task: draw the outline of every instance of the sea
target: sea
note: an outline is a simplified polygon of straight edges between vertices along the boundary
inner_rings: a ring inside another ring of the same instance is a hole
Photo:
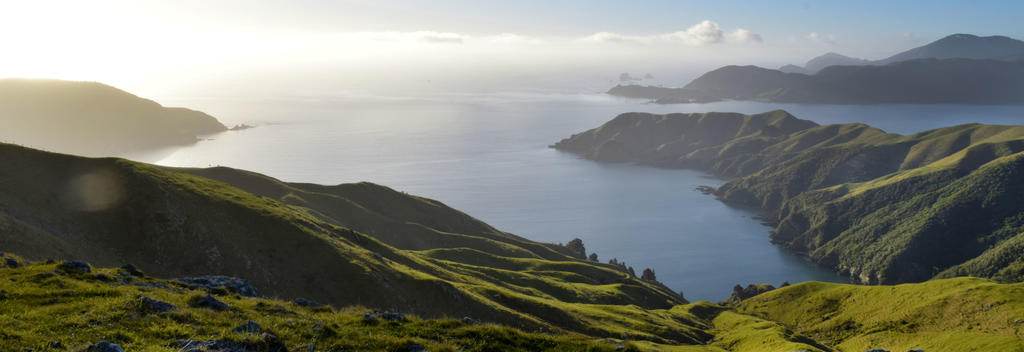
[[[226,166],[255,171],[286,181],[332,184],[368,181],[408,193],[435,199],[501,229],[536,241],[564,243],[578,237],[602,262],[614,258],[636,269],[653,268],[658,280],[692,300],[722,301],[730,295],[733,285],[813,281],[846,282],[842,278],[769,242],[770,228],[761,224],[754,210],[732,207],[696,190],[698,186],[717,186],[727,181],[695,170],[672,170],[625,163],[616,164],[596,163],[548,146],[573,134],[597,127],[621,113],[638,111],[655,113],[720,111],[754,113],[780,109],[821,124],[861,122],[895,133],[908,134],[934,128],[967,123],[1024,124],[1024,107],[964,105],[816,105],[746,102],[664,105],[600,94],[575,94],[540,92],[496,92],[421,96],[392,96],[350,95],[254,99],[181,98],[164,105],[186,106],[210,113],[229,125],[246,123],[254,128],[205,136],[198,144],[134,156],[138,160],[171,166],[203,167]]]

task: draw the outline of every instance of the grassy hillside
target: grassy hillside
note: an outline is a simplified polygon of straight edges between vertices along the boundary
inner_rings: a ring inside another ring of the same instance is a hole
[[[1024,335],[1024,286],[1020,284],[998,284],[982,279],[935,280],[924,284],[872,287],[818,283],[805,283],[770,291],[731,306],[700,302],[644,312],[655,324],[635,326],[651,333],[674,328],[664,322],[683,321],[694,326],[702,342],[689,344],[667,344],[643,340],[605,339],[556,328],[540,333],[468,319],[426,319],[412,315],[391,315],[360,306],[306,306],[280,299],[241,296],[219,287],[201,288],[175,281],[163,280],[125,269],[93,268],[87,273],[62,269],[62,263],[31,263],[7,253],[0,270],[0,350],[77,350],[102,341],[115,343],[129,351],[182,351],[188,342],[257,351],[327,351],[348,350],[371,351],[485,351],[508,350],[554,351],[659,351],[708,352],[863,351],[874,347],[895,351],[923,348],[928,351],[1021,351],[1019,341]],[[219,310],[198,304],[208,296],[228,306]],[[606,320],[619,319],[617,310],[610,310]],[[240,330],[250,320],[259,326]],[[604,321],[588,322],[597,326]]]
[[[0,79],[0,122],[4,127],[0,132],[0,142],[17,143],[48,150],[98,156],[121,155],[128,152],[195,143],[198,136],[228,130],[213,117],[201,112],[182,108],[164,107],[157,103],[100,83],[34,79]]]
[[[698,169],[733,179],[716,190],[717,195],[727,201],[760,207],[777,224],[771,236],[774,241],[864,283],[893,283],[922,281],[935,277],[978,276],[1013,282],[1024,280],[1024,265],[1020,252],[1024,221],[1024,190],[1018,181],[1024,154],[1024,127],[970,124],[927,131],[907,136],[892,134],[861,124],[817,125],[779,111],[749,116],[721,113],[656,115],[635,113],[625,114],[600,127],[559,142],[554,147],[600,161],[632,161],[660,166]],[[789,128],[775,127],[782,120]]]
[[[893,286],[856,286],[808,282],[768,292],[747,300],[737,307],[737,312],[775,321],[838,351],[864,351],[875,347],[898,352],[921,348],[926,351],[1024,351],[1024,288],[1024,284],[998,284],[988,280],[973,278],[959,278]]]
[[[502,232],[436,201],[411,196],[372,184],[328,186],[284,183],[265,176],[233,169],[170,169],[119,159],[95,159],[49,153],[11,145],[0,145],[0,159],[5,160],[0,176],[0,249],[24,255],[31,259],[82,259],[103,267],[131,263],[155,276],[167,278],[211,274],[235,276],[249,279],[266,294],[286,298],[303,297],[340,306],[357,305],[434,317],[471,315],[485,321],[532,329],[562,328],[595,336],[624,337],[672,343],[697,343],[705,337],[691,321],[649,315],[649,309],[666,309],[685,302],[681,296],[659,283],[636,278],[618,266],[575,259],[562,246],[534,242]]]

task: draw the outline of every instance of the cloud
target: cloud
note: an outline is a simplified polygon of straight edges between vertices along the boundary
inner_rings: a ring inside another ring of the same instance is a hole
[[[448,32],[419,31],[411,33],[414,38],[419,41],[433,43],[441,43],[462,44],[467,37],[464,35]]]
[[[725,42],[740,43],[759,43],[763,41],[761,36],[749,30],[739,28],[727,34],[713,21],[705,20],[682,31],[644,36],[633,36],[610,32],[598,32],[579,40],[584,42],[605,43],[663,44],[681,44],[695,46],[717,44]]]
[[[734,42],[743,43],[761,43],[764,41],[760,35],[746,29],[738,28],[731,33],[727,35],[727,39]]]
[[[511,33],[502,33],[502,34],[483,38],[486,40],[493,43],[504,44],[541,44],[545,42],[539,39],[520,35]]]
[[[838,44],[837,37],[833,34],[820,34],[816,32],[811,32],[813,33],[808,34],[805,38],[813,41],[822,42],[834,45]]]

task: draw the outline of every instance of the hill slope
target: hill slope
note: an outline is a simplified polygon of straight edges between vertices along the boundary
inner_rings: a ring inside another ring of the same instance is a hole
[[[1018,182],[1024,161],[1024,126],[994,126],[975,124],[944,128],[907,136],[886,133],[862,124],[820,125],[797,119],[782,110],[751,116],[721,113],[656,115],[636,113],[624,114],[598,128],[570,137],[553,146],[598,161],[631,161],[666,167],[699,169],[733,179],[716,190],[717,195],[727,201],[760,207],[776,224],[771,236],[773,241],[863,283],[893,283],[922,281],[935,277],[973,275],[1015,282],[1024,280],[1024,260],[1019,251],[1024,230],[1024,190]]]
[[[560,245],[538,243],[502,232],[435,201],[407,195],[373,184],[326,186],[284,183],[259,174],[230,169],[171,169],[119,159],[94,159],[49,153],[11,145],[0,146],[0,228],[0,248],[33,258],[82,259],[104,267],[131,263],[158,277],[176,277],[215,274],[247,278],[266,294],[286,298],[303,297],[340,306],[361,305],[434,317],[471,315],[481,320],[532,329],[562,328],[595,336],[627,337],[666,342],[699,342],[707,337],[698,326],[684,319],[650,316],[646,310],[667,308],[686,301],[677,293],[656,282],[642,280],[629,274],[623,267],[575,259]]]
[[[205,345],[206,350],[260,351],[309,350],[410,351],[414,350],[461,351],[529,350],[534,351],[678,351],[682,352],[761,351],[863,351],[874,347],[901,351],[916,348],[953,352],[979,350],[1019,351],[1024,304],[1021,284],[996,284],[982,279],[950,279],[912,285],[873,287],[817,283],[806,283],[771,291],[729,306],[700,302],[644,313],[664,319],[688,321],[701,328],[707,339],[704,344],[676,345],[597,338],[558,329],[542,334],[465,319],[424,319],[414,316],[372,311],[361,306],[334,307],[233,294],[221,287],[202,288],[180,282],[156,279],[134,270],[95,268],[83,273],[64,269],[64,263],[28,263],[17,257],[5,254],[0,270],[0,343],[0,349],[78,350],[104,340],[129,350],[178,351]],[[227,306],[218,310],[202,304],[207,296]],[[667,326],[643,326],[652,333]]]
[[[201,112],[182,108],[169,108],[101,83],[27,79],[0,79],[0,122],[4,127],[0,132],[0,141],[17,143],[50,150],[97,156],[121,155],[127,152],[196,143],[196,136],[224,131],[226,127],[211,116]]]

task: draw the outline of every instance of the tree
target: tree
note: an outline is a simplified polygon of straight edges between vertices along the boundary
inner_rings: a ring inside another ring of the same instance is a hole
[[[636,275],[633,267],[631,266],[629,266],[628,269],[629,274],[634,277],[636,277]]]
[[[586,259],[586,250],[582,240],[578,238],[574,238],[573,240],[569,241],[566,245],[566,247],[570,252],[573,257],[580,259]]]
[[[591,253],[589,257],[589,260],[594,262],[598,262],[598,255],[595,253]]]
[[[653,270],[649,268],[645,268],[643,272],[641,278],[641,279],[649,281],[657,281],[656,276],[654,270]]]

